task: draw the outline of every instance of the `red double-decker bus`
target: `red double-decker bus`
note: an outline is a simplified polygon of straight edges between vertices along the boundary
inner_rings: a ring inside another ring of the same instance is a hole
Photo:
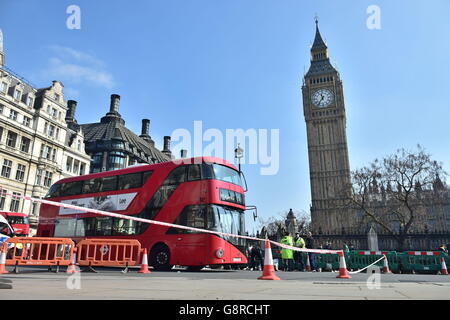
[[[150,165],[142,165],[116,170],[63,179],[52,185],[46,197],[48,200],[148,219],[233,234],[245,235],[244,221],[245,204],[244,189],[240,174],[234,165],[222,159],[213,157],[200,157],[162,163]],[[50,237],[69,237],[76,241],[88,238],[122,238],[139,240],[142,246],[148,249],[150,264],[157,270],[169,270],[175,265],[187,266],[193,270],[200,269],[206,265],[226,265],[247,263],[244,239],[191,231],[172,227],[168,227],[88,213],[62,207],[41,204],[37,236]]]

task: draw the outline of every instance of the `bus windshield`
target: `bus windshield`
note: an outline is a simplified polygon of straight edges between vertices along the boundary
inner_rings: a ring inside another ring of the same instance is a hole
[[[213,165],[215,179],[235,184],[244,188],[239,172],[236,171],[231,168],[222,165],[214,164]]]

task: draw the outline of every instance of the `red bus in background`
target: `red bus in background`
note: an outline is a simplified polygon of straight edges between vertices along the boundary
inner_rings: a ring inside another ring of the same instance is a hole
[[[22,236],[26,237],[29,236],[30,228],[28,217],[27,215],[23,213],[11,212],[5,212],[1,211],[0,214],[1,215],[6,218],[6,219],[13,229],[16,235],[18,236]]]
[[[123,214],[148,219],[234,234],[245,235],[244,221],[245,203],[244,190],[240,174],[234,165],[222,159],[213,157],[196,158],[184,159],[182,163],[173,161],[149,165],[143,165],[116,170],[63,179],[53,184],[45,198],[49,200]],[[198,270],[207,265],[219,265],[246,264],[245,247],[245,239],[226,237],[145,223],[82,212],[71,209],[41,204],[37,236],[50,237],[69,237],[76,241],[87,238],[122,238],[139,240],[143,248],[148,248],[150,264],[157,270],[169,270],[175,265],[187,266],[193,270]]]

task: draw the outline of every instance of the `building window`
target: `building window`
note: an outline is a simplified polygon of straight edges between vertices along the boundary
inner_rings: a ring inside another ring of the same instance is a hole
[[[46,112],[50,115],[51,106],[49,105],[47,105]]]
[[[57,118],[57,109],[56,108],[52,108],[52,114],[51,114],[53,118]]]
[[[14,97],[16,100],[20,100],[21,98],[21,91],[17,89],[15,90],[14,91]]]
[[[81,151],[81,142],[79,139],[77,145],[77,150],[80,151]]]
[[[53,125],[49,125],[47,134],[51,137],[53,137],[55,133],[55,126]]]
[[[30,127],[31,122],[31,118],[25,116],[24,115],[22,124],[28,127]]]
[[[4,105],[0,104],[0,114],[3,114],[4,109]]]
[[[66,170],[67,172],[71,172],[72,171],[72,167],[73,159],[71,157],[67,157],[66,166]]]
[[[59,135],[60,129],[58,128],[56,128],[56,132],[55,139],[59,139]]]
[[[1,84],[1,88],[0,90],[4,93],[8,92],[7,91],[8,85],[6,82],[2,82]]]
[[[81,163],[80,166],[80,170],[79,174],[82,175],[84,175],[85,171],[85,163]]]
[[[8,147],[15,148],[17,139],[17,134],[11,131],[8,131],[7,139],[6,143]]]
[[[10,211],[13,212],[18,212],[19,210],[20,202],[20,198],[17,198],[22,195],[19,193],[13,192],[13,195],[11,199],[10,207]]]
[[[125,154],[122,152],[121,152],[114,151],[109,153],[108,162],[108,169],[111,170],[124,168],[125,160]]]
[[[5,200],[6,202],[6,196],[7,190],[3,189],[0,189],[0,210],[4,210]]]
[[[43,170],[42,169],[38,169],[37,172],[36,176],[36,180],[35,184],[39,186],[41,185],[42,177]]]
[[[27,106],[32,107],[34,101],[32,97],[28,96],[27,97],[27,103],[26,101]]]
[[[22,182],[23,181],[26,168],[25,165],[19,164],[18,163],[17,172],[16,170],[16,175],[15,179]]]
[[[12,109],[10,109],[9,119],[16,121],[17,120],[18,112]]]
[[[50,187],[51,185],[52,177],[52,173],[48,171],[45,171],[44,182],[44,186],[46,187]]]
[[[56,148],[53,148],[52,151],[52,161],[55,162],[56,162],[56,150],[57,152]]]
[[[74,160],[73,173],[78,174],[79,170],[80,161],[78,160]]]
[[[12,164],[12,161],[10,160],[4,159],[3,165],[2,167],[1,176],[6,177],[4,178],[9,178],[10,176]]]
[[[40,156],[48,160],[50,160],[52,148],[43,144],[42,143],[40,154]]]
[[[44,133],[47,133],[48,127],[48,122],[45,122],[44,127]]]
[[[57,95],[55,92],[54,96],[54,100],[56,101],[59,101],[60,97],[58,93]]]

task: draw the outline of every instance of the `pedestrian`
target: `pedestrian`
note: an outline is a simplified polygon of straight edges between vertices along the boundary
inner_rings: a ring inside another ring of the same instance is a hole
[[[308,232],[307,235],[305,242],[307,250],[308,249],[314,249],[314,239],[311,232]],[[316,271],[316,267],[314,259],[315,255],[314,253],[308,253],[309,258],[310,262],[310,266],[312,271],[314,272]]]
[[[354,247],[354,246],[351,242],[349,245],[349,250],[351,251],[355,250]]]
[[[298,268],[298,271],[304,271],[303,254],[303,253],[298,251],[294,251],[294,259],[297,264]],[[294,240],[294,245],[299,248],[305,248],[305,242],[298,232],[297,232],[295,237]]]
[[[349,247],[345,241],[343,247],[344,254],[348,254],[349,252]]]
[[[443,253],[448,254],[448,251],[445,245],[446,244],[442,244],[439,248],[438,251],[442,252]]]
[[[281,253],[283,264],[283,271],[292,271],[293,269],[293,250],[291,249],[282,248]],[[293,241],[293,237],[291,236],[289,232],[286,231],[283,238],[281,239],[281,243],[287,245],[292,246],[294,245]]]
[[[258,243],[252,247],[251,254],[252,259],[253,263],[253,270],[258,270],[262,271],[263,269],[263,265],[262,254],[261,249]]]
[[[254,265],[254,261],[252,255],[252,249],[253,245],[251,243],[247,249],[248,264],[247,269],[248,270],[253,270]]]

